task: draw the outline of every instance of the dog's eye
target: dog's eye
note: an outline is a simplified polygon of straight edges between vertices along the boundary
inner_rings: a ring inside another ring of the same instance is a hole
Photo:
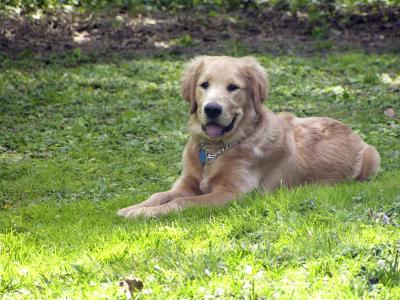
[[[200,88],[207,89],[209,87],[209,83],[206,81],[204,82],[200,85],[202,87]]]
[[[234,84],[230,84],[231,85],[228,85],[227,89],[230,93],[231,92],[235,91],[240,88],[238,86]]]

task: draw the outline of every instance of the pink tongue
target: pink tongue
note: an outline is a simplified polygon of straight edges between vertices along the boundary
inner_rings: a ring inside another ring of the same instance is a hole
[[[206,127],[206,132],[208,136],[213,137],[218,137],[222,135],[223,133],[223,127],[219,125],[215,124],[208,124]]]

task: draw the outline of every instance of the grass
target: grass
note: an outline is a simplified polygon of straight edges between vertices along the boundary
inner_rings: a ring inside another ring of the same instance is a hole
[[[228,299],[312,298],[335,299],[371,298],[399,299],[400,289],[399,243],[400,239],[400,169],[399,120],[383,114],[388,106],[400,112],[399,86],[388,84],[388,76],[393,79],[400,74],[400,57],[396,55],[374,55],[353,52],[308,58],[257,56],[269,72],[271,89],[267,105],[275,111],[290,110],[300,116],[323,115],[336,118],[348,124],[378,149],[382,157],[382,169],[376,178],[366,183],[351,182],[333,186],[307,186],[265,195],[255,192],[224,208],[194,208],[159,218],[126,220],[116,216],[116,209],[143,200],[154,192],[167,189],[179,175],[181,153],[188,136],[185,130],[189,106],[179,97],[179,79],[184,60],[176,57],[129,59],[118,57],[96,61],[74,54],[44,62],[36,59],[2,60],[0,79],[0,299],[105,299],[125,298],[118,286],[119,280],[131,276],[141,278],[145,288],[134,296],[139,299],[215,298]]]

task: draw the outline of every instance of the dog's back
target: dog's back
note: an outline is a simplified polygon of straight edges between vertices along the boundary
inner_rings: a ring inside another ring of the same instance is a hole
[[[320,118],[316,117],[306,118],[298,118],[291,114],[284,114],[279,116],[291,124],[291,128],[292,140],[294,144],[295,154],[295,165],[292,169],[292,174],[288,174],[291,182],[294,184],[299,184],[311,182],[334,183],[354,178],[360,180],[365,180],[377,172],[380,162],[379,155],[375,148],[367,144],[355,133],[347,126],[336,120],[329,118]]]

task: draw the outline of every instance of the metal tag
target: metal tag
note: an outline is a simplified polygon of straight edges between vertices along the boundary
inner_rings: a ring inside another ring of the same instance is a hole
[[[205,150],[204,149],[200,149],[199,154],[199,159],[202,164],[205,164],[207,160],[207,154]]]

